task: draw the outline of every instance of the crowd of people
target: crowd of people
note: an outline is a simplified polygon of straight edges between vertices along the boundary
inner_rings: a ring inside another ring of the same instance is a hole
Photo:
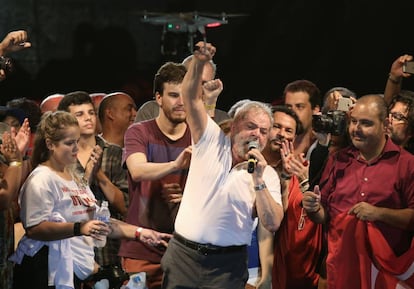
[[[237,102],[227,113],[215,106],[225,85],[216,77],[215,48],[211,43],[198,42],[195,51],[180,63],[165,61],[154,75],[153,100],[137,108],[132,98],[125,92],[94,93],[79,91],[47,96],[39,103],[25,98],[10,101],[0,109],[0,287],[5,289],[36,288],[66,288],[87,289],[96,287],[94,276],[107,277],[107,268],[119,268],[129,276],[143,271],[147,289],[200,288],[316,289],[357,288],[414,288],[414,274],[410,271],[414,261],[413,233],[414,229],[414,92],[403,89],[403,80],[412,76],[403,69],[405,62],[413,59],[411,55],[403,55],[392,63],[383,94],[358,95],[347,87],[334,87],[323,94],[313,81],[298,79],[286,84],[281,104],[273,105],[262,102],[259,96]],[[26,31],[12,31],[0,43],[0,57],[31,47]],[[248,259],[259,258],[259,274],[253,285],[249,283]],[[98,219],[96,214],[103,202],[108,202],[111,214],[110,221]],[[248,251],[256,231],[259,252]],[[0,81],[7,77],[7,67],[0,68]],[[341,104],[345,97],[352,106],[344,108]],[[106,246],[98,246],[97,242],[107,238]],[[23,232],[18,234],[16,224],[21,224]]]

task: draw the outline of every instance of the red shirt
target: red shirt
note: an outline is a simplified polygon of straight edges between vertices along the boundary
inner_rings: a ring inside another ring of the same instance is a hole
[[[292,177],[289,186],[288,206],[279,230],[275,233],[274,260],[272,275],[272,288],[283,289],[310,289],[317,288],[319,277],[317,272],[322,245],[322,225],[312,222],[301,207],[302,193],[299,187],[298,178]],[[299,223],[302,218],[303,226],[299,227]]]
[[[354,230],[344,230],[333,225],[338,223],[343,216],[351,207],[360,202],[366,202],[375,206],[397,209],[408,208],[414,208],[414,179],[413,175],[414,163],[414,156],[393,143],[390,139],[387,139],[386,145],[378,158],[368,163],[361,158],[357,149],[352,146],[338,152],[330,157],[322,176],[320,184],[321,188],[321,201],[328,214],[328,247],[327,270],[329,286],[338,286],[334,279],[344,272],[337,272],[338,265],[343,261],[344,254],[338,259],[338,254],[346,249],[347,244],[340,241],[356,234]],[[373,225],[377,227],[397,255],[403,254],[411,245],[411,233],[385,224],[381,222],[374,222]],[[353,259],[352,252],[346,255]],[[355,270],[358,270],[358,266],[354,266]]]

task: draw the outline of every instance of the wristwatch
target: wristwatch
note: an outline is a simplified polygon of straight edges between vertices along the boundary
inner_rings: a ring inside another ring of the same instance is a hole
[[[260,183],[262,184],[256,185],[254,186],[254,190],[256,191],[260,191],[266,188],[266,184],[264,183]]]

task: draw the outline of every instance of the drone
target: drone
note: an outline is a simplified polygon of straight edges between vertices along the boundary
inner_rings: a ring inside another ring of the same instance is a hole
[[[141,22],[154,25],[158,25],[163,27],[161,42],[164,43],[166,38],[167,33],[180,34],[187,34],[187,47],[189,51],[192,51],[194,40],[198,32],[202,35],[203,41],[206,42],[206,28],[215,28],[228,23],[227,18],[231,17],[246,16],[245,14],[227,14],[223,12],[219,14],[209,13],[200,13],[196,11],[192,12],[167,13],[157,12],[151,12],[143,11]],[[161,52],[164,56],[166,53],[164,45],[162,43]]]

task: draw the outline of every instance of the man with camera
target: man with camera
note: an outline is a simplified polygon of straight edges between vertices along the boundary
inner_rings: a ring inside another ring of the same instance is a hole
[[[23,30],[19,30],[17,31],[13,31],[7,34],[7,36],[0,43],[0,81],[6,79],[6,73],[11,70],[12,64],[10,58],[5,57],[6,54],[24,49],[30,47],[31,47],[31,43],[27,41],[27,32]]]
[[[392,142],[385,131],[388,125],[387,105],[381,95],[367,95],[359,98],[350,113],[349,133],[352,145],[345,149],[330,155],[319,185],[310,191],[304,193],[302,203],[308,217],[316,223],[324,223],[328,225],[328,254],[326,263],[328,279],[328,288],[386,288],[376,286],[385,284],[390,288],[396,288],[397,283],[404,287],[404,284],[414,285],[413,281],[406,281],[412,276],[405,271],[414,261],[414,248],[411,248],[412,234],[414,227],[414,178],[412,178],[414,165],[414,156]]]
[[[329,154],[334,152],[349,145],[350,143],[347,130],[349,111],[356,101],[356,94],[347,88],[343,87],[334,87],[325,92],[324,101],[322,109],[322,113],[313,115],[312,123],[312,127],[317,139],[316,145],[310,154],[309,179],[310,188],[312,188],[319,183],[320,177]]]

